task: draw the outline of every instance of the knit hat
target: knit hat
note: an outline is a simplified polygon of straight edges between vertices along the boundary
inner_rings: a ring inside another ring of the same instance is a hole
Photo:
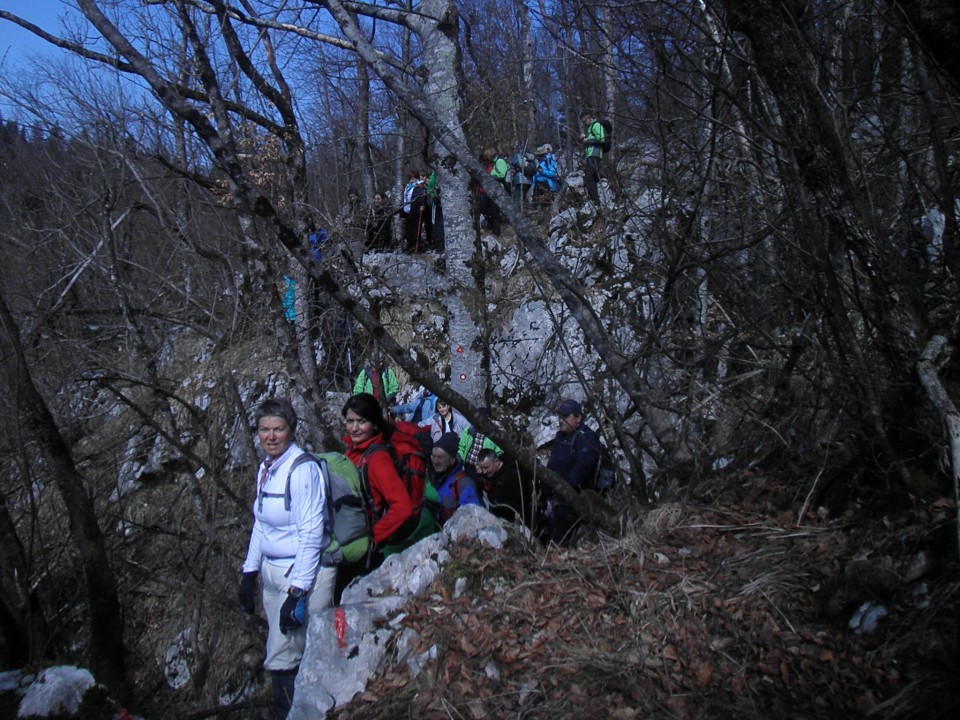
[[[547,143],[536,148],[535,155],[544,155],[551,151],[552,147],[551,149]]]
[[[583,416],[582,407],[580,403],[570,398],[563,400],[557,409],[557,414],[562,417],[572,415]]]
[[[440,449],[447,453],[450,457],[455,459],[458,455],[459,437],[455,432],[446,432],[433,444],[434,449]]]

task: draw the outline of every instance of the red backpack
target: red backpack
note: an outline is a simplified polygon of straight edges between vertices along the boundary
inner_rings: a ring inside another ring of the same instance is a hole
[[[390,452],[395,468],[413,503],[414,511],[410,519],[393,534],[394,538],[401,539],[412,533],[418,524],[425,500],[425,489],[427,474],[427,460],[430,451],[425,449],[422,436],[425,430],[410,422],[398,421],[388,443],[371,445],[363,453],[364,458],[377,451],[386,450]],[[370,496],[368,481],[365,472],[361,472],[362,481],[365,485],[364,494]],[[425,440],[430,441],[429,432]]]

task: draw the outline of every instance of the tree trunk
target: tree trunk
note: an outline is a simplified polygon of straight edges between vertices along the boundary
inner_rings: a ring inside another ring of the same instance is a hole
[[[746,35],[753,47],[754,61],[778,102],[782,124],[784,154],[790,159],[782,164],[788,196],[797,227],[807,228],[816,248],[807,259],[828,323],[851,364],[851,397],[861,399],[869,433],[876,439],[895,470],[896,479],[905,487],[910,477],[889,440],[875,370],[851,317],[857,315],[844,293],[840,274],[854,257],[859,263],[859,272],[869,281],[874,298],[883,298],[892,284],[892,276],[900,265],[889,246],[879,239],[850,169],[849,157],[831,109],[817,83],[819,65],[806,38],[808,18],[804,16],[807,7],[801,0],[772,4],[759,4],[737,0],[725,0],[730,26]],[[876,317],[869,318],[893,336],[884,341],[908,354],[910,338],[919,335],[919,324],[904,302],[897,321],[886,316],[882,305],[875,308]]]
[[[518,0],[515,4],[515,10],[520,19],[520,38],[522,45],[522,85],[523,101],[526,106],[526,127],[524,128],[523,147],[531,150],[536,142],[536,107],[533,75],[534,71],[533,43],[531,32],[530,10],[526,2],[522,0]]]
[[[0,494],[0,647],[3,651],[4,659],[0,664],[1,669],[15,669],[43,659],[37,652],[46,646],[47,637],[45,616],[31,587],[30,564],[16,530],[16,525],[8,507],[5,494]]]
[[[89,658],[95,677],[119,697],[126,698],[125,662],[126,652],[123,642],[123,618],[116,580],[109,561],[93,503],[71,456],[69,447],[61,434],[46,403],[33,382],[19,338],[19,328],[8,308],[5,298],[0,295],[0,339],[8,364],[4,369],[18,404],[19,429],[25,442],[35,442],[44,456],[50,474],[62,496],[85,580],[90,635]]]
[[[960,413],[939,378],[938,361],[945,365],[949,360],[950,350],[945,337],[937,335],[932,338],[923,352],[917,367],[918,374],[927,392],[929,398],[945,423],[949,440],[951,473],[955,513],[957,518],[957,527],[960,531]],[[958,549],[960,549],[960,533],[958,533]]]

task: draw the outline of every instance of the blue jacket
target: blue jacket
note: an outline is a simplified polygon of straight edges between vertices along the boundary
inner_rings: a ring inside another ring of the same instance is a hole
[[[568,433],[558,432],[554,439],[547,467],[562,477],[574,488],[588,488],[593,486],[593,480],[600,458],[600,441],[594,430],[582,423],[575,431]]]
[[[550,192],[558,192],[560,185],[558,179],[558,170],[555,156],[551,153],[546,153],[539,162],[538,168],[533,180],[533,188],[535,189],[538,183],[546,183]]]
[[[310,248],[312,257],[319,262],[322,258],[322,250],[328,241],[328,236],[326,232],[323,228],[317,228],[316,230],[309,233],[308,236],[308,241]]]
[[[395,417],[410,415],[409,421],[418,424],[431,418],[435,413],[435,409],[437,398],[434,394],[427,390],[425,390],[408,403],[394,406],[391,411]]]
[[[480,505],[481,503],[475,480],[465,472],[461,464],[458,460],[447,472],[443,477],[432,479],[439,498],[439,508],[437,512],[437,520],[441,525],[449,519],[460,506],[467,505]]]
[[[290,322],[295,322],[296,318],[295,299],[296,301],[296,280],[284,274],[283,279],[284,287],[281,300],[285,317]]]

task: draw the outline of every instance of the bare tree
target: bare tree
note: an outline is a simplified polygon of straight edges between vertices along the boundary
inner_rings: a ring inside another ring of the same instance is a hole
[[[94,508],[84,482],[73,461],[69,448],[47,406],[46,402],[34,384],[20,340],[20,330],[4,299],[0,295],[0,340],[7,384],[16,390],[21,442],[37,443],[38,453],[50,467],[50,473],[60,491],[69,518],[71,531],[83,570],[89,622],[90,661],[98,679],[124,698],[127,694],[125,666],[126,650],[124,646],[121,618],[122,612],[118,588]]]

